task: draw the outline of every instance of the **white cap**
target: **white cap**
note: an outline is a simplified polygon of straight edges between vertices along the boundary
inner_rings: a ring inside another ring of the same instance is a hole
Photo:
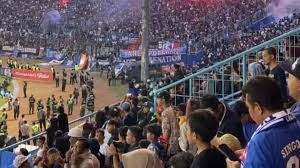
[[[76,127],[71,129],[70,129],[68,133],[68,136],[77,138],[81,138],[82,136],[82,130]]]

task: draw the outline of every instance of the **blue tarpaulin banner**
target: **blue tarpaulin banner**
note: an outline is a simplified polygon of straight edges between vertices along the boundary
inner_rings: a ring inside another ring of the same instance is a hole
[[[13,168],[13,160],[14,160],[16,156],[13,152],[3,151],[1,152],[0,153],[0,167],[3,168]]]

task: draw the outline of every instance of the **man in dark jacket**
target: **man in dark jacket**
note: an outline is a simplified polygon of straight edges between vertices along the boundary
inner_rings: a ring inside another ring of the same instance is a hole
[[[97,128],[101,128],[107,119],[106,114],[104,111],[100,110],[101,111],[98,111],[95,117],[95,120]]]
[[[62,130],[63,133],[65,133],[69,131],[68,118],[67,114],[64,112],[64,108],[60,106],[58,109],[59,114],[58,117],[58,123],[60,130]]]
[[[57,116],[56,118],[55,114],[53,114],[50,120],[50,127],[48,128],[46,132],[47,132],[47,144],[50,149],[53,145],[55,134],[56,131],[59,130],[59,126]]]
[[[231,134],[236,137],[238,138],[242,145],[246,145],[245,140],[243,134],[242,124],[237,114],[232,111],[231,110],[227,105],[219,101],[217,97],[213,95],[206,95],[204,96],[203,96],[200,102],[200,108],[202,109],[206,109],[211,110],[214,115],[215,115],[219,122],[219,126],[217,136],[220,137],[225,134]]]

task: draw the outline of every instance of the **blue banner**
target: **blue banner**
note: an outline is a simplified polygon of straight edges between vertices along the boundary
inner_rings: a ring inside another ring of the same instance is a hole
[[[14,160],[16,156],[13,152],[3,151],[1,152],[0,153],[0,167],[3,168],[11,168],[15,167],[13,165],[13,160]]]
[[[49,60],[56,60],[60,61],[64,59],[64,54],[60,52],[49,50],[51,49],[46,49],[46,58]]]
[[[178,63],[183,63],[186,65],[193,65],[194,63],[198,63],[202,61],[203,60],[203,56],[201,52],[194,54],[189,54],[171,55],[154,56],[150,56],[150,64],[157,64],[166,65],[170,65]],[[141,57],[137,57],[123,58],[121,56],[120,60],[123,62],[129,62],[140,61],[141,59]]]

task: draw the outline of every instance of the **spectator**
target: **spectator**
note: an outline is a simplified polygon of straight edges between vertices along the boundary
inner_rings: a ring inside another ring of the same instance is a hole
[[[30,165],[28,161],[29,157],[30,156],[18,155],[14,160],[13,164],[15,168],[30,168]]]
[[[47,152],[47,161],[48,159],[49,168],[63,168],[64,164],[64,162],[60,155],[60,152],[55,148],[50,148]]]
[[[66,152],[69,150],[69,145],[66,138],[63,136],[63,132],[61,130],[57,130],[55,133],[55,137],[53,145],[54,149],[55,148],[59,151],[62,158],[66,158],[65,157]]]
[[[47,139],[43,136],[40,136],[37,141],[38,150],[37,155],[38,156],[34,159],[33,164],[35,166],[37,166],[42,160],[44,156],[44,154],[45,150],[44,152],[44,147],[46,140]]]
[[[53,145],[55,134],[56,131],[60,129],[57,117],[54,115],[56,114],[52,114],[52,117],[50,119],[50,125],[46,132],[47,132],[47,144],[49,148],[50,146],[50,149]]]
[[[105,136],[104,135],[105,131],[104,133],[104,130],[100,129],[97,129],[96,132],[96,137],[95,137],[97,140],[100,146],[100,151],[99,149],[100,154],[105,155],[103,156],[107,156],[107,152],[109,147],[104,141]]]
[[[223,103],[219,101],[217,97],[212,95],[206,95],[202,97],[200,104],[201,109],[207,109],[211,110],[218,120],[219,124],[217,135],[219,137],[227,133],[231,134],[238,138],[242,145],[245,145],[245,141],[244,139],[241,121],[239,119],[238,115],[232,111],[231,111],[229,107]]]
[[[280,87],[280,90],[284,100],[282,101],[286,102],[287,100],[287,86],[286,77],[284,72],[280,66],[278,64],[276,60],[277,56],[278,56],[275,48],[271,47],[269,48],[267,48],[262,51],[262,55],[264,63],[264,64],[268,65],[269,71],[268,76],[274,79]]]
[[[251,167],[277,168],[282,167],[286,167],[286,165],[291,163],[295,156],[299,155],[300,151],[299,149],[295,148],[295,150],[289,150],[289,146],[299,139],[300,135],[297,131],[300,126],[292,113],[287,113],[284,111],[280,87],[278,86],[277,82],[267,77],[257,77],[250,80],[243,88],[242,92],[249,110],[249,112],[253,120],[260,126],[254,133],[247,147],[247,151],[245,153],[244,167],[248,168]],[[268,97],[266,100],[266,94]]]
[[[96,121],[97,128],[102,128],[103,125],[107,119],[106,117],[107,116],[105,115],[109,113],[105,113],[106,112],[99,110],[101,111],[98,111],[95,117],[95,121]],[[109,108],[108,106],[107,108]]]
[[[91,122],[87,119],[85,123],[84,123],[82,127],[83,129],[83,137],[87,139],[89,139],[89,136],[93,130],[93,126]]]
[[[184,124],[183,122],[181,126],[180,124],[180,130],[179,145],[182,151],[187,151],[193,154],[196,154],[196,149],[195,145],[191,145],[188,143],[187,136],[187,132],[188,128],[187,121],[189,115],[194,111],[200,108],[200,102],[196,100],[190,99],[189,99],[187,103],[186,110],[185,119]]]
[[[90,145],[87,139],[81,138],[76,141],[74,151],[72,154],[71,160],[70,161],[71,167],[75,166],[82,167],[97,168],[101,167],[100,166],[99,160],[90,152]]]
[[[123,124],[127,126],[131,126],[136,125],[136,118],[135,118],[133,113],[130,110],[130,103],[126,102],[124,102],[123,104],[122,102],[121,109],[121,113],[123,120]]]
[[[19,154],[26,156],[30,155],[29,154],[28,150],[24,148],[20,148]]]
[[[157,124],[154,123],[152,124],[147,125],[146,129],[147,135],[147,139],[150,143],[147,149],[151,150],[152,151],[156,153],[159,158],[163,159],[164,146],[163,145],[159,143],[158,138],[161,136],[162,132],[161,126],[160,126]]]
[[[300,60],[299,58],[292,64],[289,62],[285,62],[280,65],[282,68],[284,70],[289,73],[288,81],[288,85],[289,93],[292,98],[296,100],[296,103],[291,108],[291,112],[295,115],[297,119],[300,117],[300,90],[299,92],[300,84]]]
[[[142,138],[142,129],[140,127],[136,126],[132,126],[128,127],[127,135],[126,137],[126,141],[129,146],[128,150],[129,152],[135,150],[139,148],[139,144],[138,143]]]
[[[142,108],[141,109],[137,114],[138,127],[139,125],[142,129],[143,128],[150,123],[151,119],[152,119],[152,115],[150,111],[150,102],[145,102],[147,103],[144,103]]]
[[[162,133],[164,138],[168,140],[169,144],[168,153],[170,156],[175,155],[179,150],[179,145],[178,141],[179,135],[179,126],[177,118],[175,112],[173,108],[170,104],[170,98],[171,98],[169,93],[165,91],[162,91],[157,97],[157,104],[162,104],[164,109],[164,110],[162,113],[161,119],[162,127]]]
[[[213,139],[217,132],[218,128],[218,121],[217,119],[210,111],[206,110],[197,110],[190,114],[190,115],[188,119],[188,140],[190,144],[195,144],[197,147],[197,153],[191,166],[191,168],[201,167],[202,168],[212,168],[210,167],[226,168],[225,156],[224,156],[216,149],[212,147],[211,146],[210,141]]]
[[[58,109],[59,114],[58,115],[57,120],[58,118],[58,123],[60,130],[64,133],[68,132],[69,131],[69,127],[68,116],[64,111],[64,107],[62,106],[61,105]]]
[[[253,78],[257,76],[261,76],[265,75],[265,74],[264,70],[265,71],[263,67],[264,66],[259,63],[255,62],[254,62],[250,64],[249,63],[248,69],[250,77]]]
[[[138,89],[135,87],[134,82],[129,82],[128,90],[128,94],[135,97],[138,97],[139,93],[138,94]]]
[[[89,140],[90,146],[90,151],[98,160],[100,165],[98,166],[101,167],[99,168],[104,167],[105,161],[105,156],[99,153],[100,149],[100,144],[99,144],[97,139],[93,138]]]
[[[175,70],[174,77],[175,82],[176,81],[181,79],[184,78],[184,74],[180,67],[180,65],[176,64],[174,66]]]
[[[244,138],[247,144],[249,142],[253,134],[257,128],[257,127],[256,123],[252,120],[247,107],[245,103],[246,102],[241,101],[237,101],[235,104],[233,111],[237,113],[240,117],[241,122],[243,127],[243,132]]]
[[[68,133],[70,145],[70,149],[67,151],[65,160],[66,162],[65,167],[71,167],[70,163],[69,163],[71,160],[71,156],[76,152],[75,149],[76,151],[75,145],[78,140],[83,137],[82,132],[82,130],[78,128],[74,127],[76,128],[72,128]]]
[[[172,167],[173,168],[190,168],[191,165],[193,161],[194,157],[191,153],[187,152],[183,152],[179,153],[170,158],[170,163]]]
[[[117,125],[117,121],[113,120],[109,120],[109,122],[107,124],[107,129],[108,133],[112,134],[111,135],[110,139],[109,139],[107,144],[109,145],[114,141],[118,140],[118,134]]]

